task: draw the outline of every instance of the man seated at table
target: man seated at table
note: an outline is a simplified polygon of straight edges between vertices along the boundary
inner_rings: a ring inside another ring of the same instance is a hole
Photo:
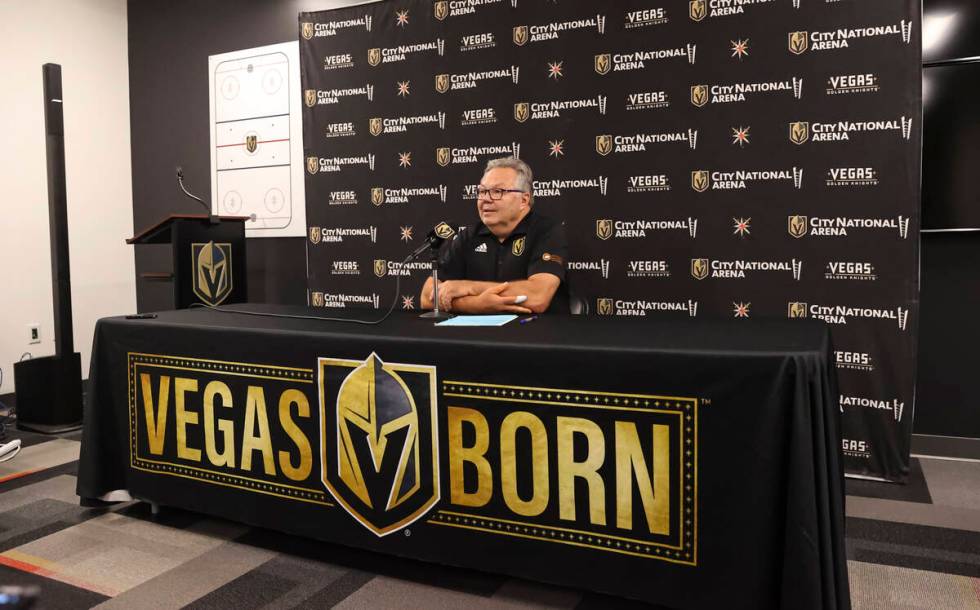
[[[445,246],[440,257],[439,275],[440,279],[439,292],[440,309],[460,313],[480,314],[499,313],[569,313],[569,304],[565,273],[568,249],[563,224],[533,211],[533,176],[530,167],[520,159],[509,157],[488,162],[477,190],[477,209],[480,221],[462,231]],[[430,277],[423,287],[420,301],[423,308],[433,308],[433,285]]]

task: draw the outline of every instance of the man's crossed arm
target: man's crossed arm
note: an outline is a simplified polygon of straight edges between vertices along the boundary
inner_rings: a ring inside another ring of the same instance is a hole
[[[548,308],[552,299],[560,284],[560,278],[550,273],[535,273],[526,280],[518,280],[502,283],[465,280],[450,280],[439,283],[440,310],[477,314],[506,312],[515,313],[544,313]],[[433,294],[432,279],[428,278],[422,290],[421,305],[425,309],[433,307]],[[528,299],[519,305],[514,302],[521,294]]]

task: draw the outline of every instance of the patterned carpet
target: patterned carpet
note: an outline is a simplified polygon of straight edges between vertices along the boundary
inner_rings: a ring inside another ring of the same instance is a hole
[[[23,440],[24,450],[13,460],[0,464],[0,585],[40,585],[40,608],[371,608],[459,608],[469,610],[527,608],[626,609],[648,607],[627,600],[458,569],[381,556],[166,508],[154,519],[145,503],[130,503],[97,509],[81,508],[74,493],[80,432],[53,439],[13,430],[12,436]],[[847,539],[852,599],[855,610],[980,609],[980,462],[915,458],[912,482],[906,486],[848,480]]]

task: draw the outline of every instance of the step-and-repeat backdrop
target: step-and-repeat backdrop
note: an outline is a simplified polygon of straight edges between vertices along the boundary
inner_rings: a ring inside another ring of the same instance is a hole
[[[918,296],[921,109],[921,13],[914,0],[710,0],[600,3],[581,0],[403,0],[299,15],[308,229],[309,303],[320,308],[387,308],[399,278],[398,307],[415,309],[429,263],[398,264],[439,220],[462,226],[476,221],[475,188],[486,160],[511,154],[527,161],[535,172],[535,210],[565,220],[570,242],[570,287],[588,300],[594,315],[650,317],[731,317],[733,325],[748,318],[779,317],[824,319],[833,329],[844,419],[843,451],[848,472],[900,480],[907,474],[913,405]]]

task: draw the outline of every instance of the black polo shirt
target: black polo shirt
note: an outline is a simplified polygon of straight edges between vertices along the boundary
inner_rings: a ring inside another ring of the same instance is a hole
[[[502,282],[516,280],[524,280],[537,273],[549,273],[558,277],[561,282],[546,313],[569,313],[569,302],[565,271],[567,263],[568,247],[563,224],[536,213],[532,210],[520,222],[506,239],[501,243],[481,221],[466,228],[444,246],[440,256],[440,278],[448,280],[462,279],[476,281]]]

